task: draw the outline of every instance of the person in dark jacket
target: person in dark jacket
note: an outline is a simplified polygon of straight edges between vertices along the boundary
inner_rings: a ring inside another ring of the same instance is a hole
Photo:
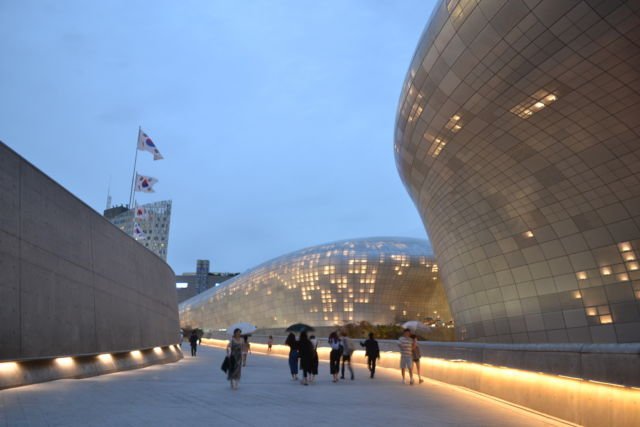
[[[317,337],[316,339],[315,335],[311,335],[310,338],[313,348],[313,359],[311,371],[311,376],[310,381],[313,382],[315,378],[318,374],[319,362],[319,358],[317,350],[318,342]]]
[[[301,384],[305,385],[309,384],[308,380],[308,376],[311,374],[313,363],[314,348],[305,331],[300,333],[300,338],[298,343],[300,362],[300,367],[303,372],[303,378]]]
[[[189,340],[191,347],[191,356],[194,357],[196,356],[197,348],[199,339],[196,330],[193,330],[189,338]]]
[[[380,358],[380,352],[378,342],[374,338],[374,334],[369,332],[369,338],[365,341],[360,343],[361,346],[365,347],[365,354],[367,358],[368,366],[370,373],[370,378],[374,378],[376,365],[376,361]]]
[[[298,342],[295,337],[294,333],[289,333],[285,341],[285,345],[289,346],[290,350],[289,355],[289,364],[292,380],[298,380],[298,359],[299,355],[298,350]]]

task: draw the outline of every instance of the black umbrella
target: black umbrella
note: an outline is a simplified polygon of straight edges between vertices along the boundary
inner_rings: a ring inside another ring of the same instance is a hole
[[[286,329],[286,332],[292,332],[299,333],[305,331],[310,331],[308,332],[315,331],[315,329],[314,328],[306,324],[300,323],[296,323],[291,325]]]

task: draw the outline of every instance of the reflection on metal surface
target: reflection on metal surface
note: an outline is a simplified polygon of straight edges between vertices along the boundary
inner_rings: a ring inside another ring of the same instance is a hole
[[[299,321],[317,326],[332,326],[338,323],[366,321],[376,324],[391,324],[406,318],[418,318],[420,313],[438,312],[444,321],[451,320],[445,294],[437,275],[438,270],[426,240],[395,238],[372,238],[341,241],[304,249],[267,262],[180,304],[181,325],[198,327],[208,330],[216,330],[236,321],[249,321],[263,328],[275,328]],[[402,307],[397,313],[390,305]]]

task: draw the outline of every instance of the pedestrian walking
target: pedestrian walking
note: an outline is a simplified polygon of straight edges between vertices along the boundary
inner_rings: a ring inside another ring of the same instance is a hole
[[[298,380],[298,359],[299,355],[298,350],[298,343],[293,333],[289,333],[284,344],[290,347],[289,355],[289,359],[288,359],[292,380]]]
[[[369,333],[369,338],[365,341],[360,343],[361,346],[365,347],[365,355],[367,359],[368,368],[370,372],[370,378],[374,378],[376,366],[376,362],[380,357],[380,352],[378,342],[374,338],[374,333]]]
[[[413,353],[414,341],[411,337],[411,329],[405,329],[402,336],[398,339],[398,345],[400,349],[400,364],[403,384],[405,384],[405,371],[408,370],[410,378],[410,384],[413,385],[413,373],[412,369],[413,361]]]
[[[308,334],[304,331],[300,333],[300,338],[298,343],[300,363],[300,368],[302,369],[303,377],[301,384],[305,385],[309,385],[308,377],[311,376],[311,372],[313,360],[313,346],[307,335]]]
[[[193,330],[190,335],[189,340],[191,348],[191,356],[194,357],[196,356],[198,343],[199,339],[196,330]]]
[[[313,335],[309,337],[313,347],[313,357],[311,369],[311,382],[313,382],[318,374],[319,362],[319,358],[317,350],[318,342],[317,338]]]
[[[421,353],[420,346],[419,348],[418,342],[417,335],[413,334],[411,336],[413,340],[412,358],[413,362],[416,366],[416,372],[418,376],[419,382],[420,384],[424,382],[424,381],[421,377],[420,367]]]
[[[268,352],[271,352],[272,350],[273,339],[272,335],[269,335],[267,343],[268,347]]]
[[[331,347],[330,356],[330,373],[333,377],[333,381],[334,383],[338,382],[338,377],[340,364],[340,360],[342,353],[342,346],[339,338],[337,332],[334,331],[329,335],[328,340],[329,346]]]
[[[353,346],[350,339],[347,335],[346,331],[342,331],[342,337],[341,342],[343,347],[342,362],[341,375],[341,379],[346,379],[344,378],[345,368],[345,364],[347,365],[350,372],[350,379],[354,381],[354,373],[353,369],[351,365],[351,357],[353,350]]]
[[[240,329],[236,328],[233,332],[233,334],[226,348],[226,353],[230,360],[230,364],[227,378],[230,382],[230,386],[234,390],[238,388],[239,382],[241,376],[242,362],[242,350],[243,340]]]
[[[250,352],[250,344],[248,341],[248,337],[246,334],[243,338],[242,349],[242,366],[246,368],[246,363],[247,357]]]

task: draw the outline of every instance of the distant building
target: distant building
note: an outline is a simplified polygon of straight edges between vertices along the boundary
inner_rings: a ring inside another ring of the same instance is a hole
[[[126,206],[118,206],[104,210],[104,215],[107,219],[127,234],[133,237],[141,244],[156,254],[166,262],[169,239],[172,200],[166,200],[157,202],[141,205],[141,214],[134,218],[134,210],[130,209]],[[134,224],[138,224],[141,234],[134,233]]]
[[[183,327],[196,325],[206,332],[218,330],[236,322],[243,321],[257,325],[262,329],[283,329],[292,323],[301,322],[317,327],[332,327],[336,325],[366,321],[372,324],[388,325],[414,320],[443,324],[452,320],[449,307],[433,254],[427,240],[393,237],[373,237],[339,241],[306,248],[278,257],[250,269],[217,287],[208,290],[186,301],[179,299],[180,320]]]
[[[205,291],[229,279],[238,275],[240,273],[215,273],[209,272],[210,265],[209,260],[197,260],[196,269],[196,273],[185,273],[176,276],[176,283],[178,302],[181,302]]]

